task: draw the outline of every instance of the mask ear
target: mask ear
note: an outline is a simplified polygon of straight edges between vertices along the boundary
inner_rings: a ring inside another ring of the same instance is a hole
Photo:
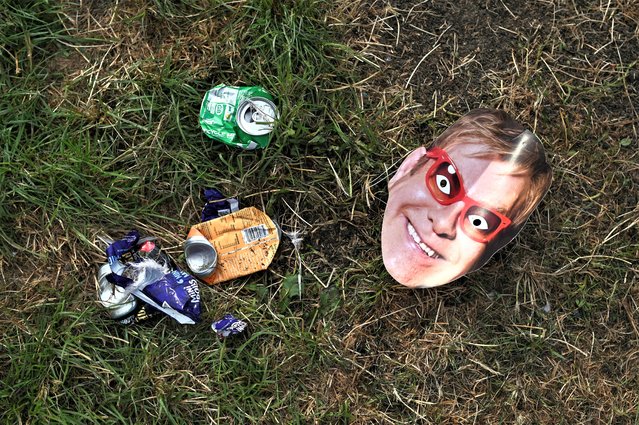
[[[403,161],[399,167],[395,174],[389,181],[388,185],[389,189],[400,179],[411,172],[411,171],[416,165],[419,161],[427,152],[426,148],[422,146],[412,151]]]

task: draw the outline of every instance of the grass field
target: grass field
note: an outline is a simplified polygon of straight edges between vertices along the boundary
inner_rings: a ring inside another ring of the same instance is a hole
[[[7,424],[170,423],[423,423],[610,424],[639,423],[639,203],[639,114],[639,5],[633,0],[431,1],[205,0],[40,0],[20,1],[0,0],[0,221],[0,275],[5,286],[0,301],[0,421]],[[465,112],[483,105],[507,110],[541,136],[554,171],[553,187],[513,244],[502,250],[481,270],[439,289],[409,290],[393,282],[383,267],[379,242],[388,178],[409,150],[428,143]],[[215,187],[244,205],[262,208],[287,231],[303,235],[299,256],[286,238],[269,270],[213,287],[202,285],[203,323],[184,327],[166,318],[131,327],[118,326],[105,316],[96,300],[96,271],[105,260],[103,237],[119,238],[133,228],[158,237],[168,253],[185,267],[181,245],[190,226],[198,222],[204,188]],[[276,96],[281,117],[268,149],[244,152],[205,138],[196,122],[201,100],[207,90],[218,83],[263,86]],[[249,322],[248,333],[220,341],[209,325],[228,311]]]

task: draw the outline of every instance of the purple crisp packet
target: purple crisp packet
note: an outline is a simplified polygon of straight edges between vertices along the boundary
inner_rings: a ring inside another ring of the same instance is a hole
[[[157,280],[147,284],[141,289],[136,289],[131,292],[134,296],[171,317],[181,324],[194,324],[200,320],[200,294],[197,279],[179,269],[175,268]],[[134,283],[132,279],[115,272],[125,267],[120,261],[123,255],[133,252],[140,237],[138,232],[133,230],[122,239],[111,244],[106,251],[113,273],[106,276],[107,281],[122,287],[126,289]]]
[[[247,323],[240,320],[236,318],[230,314],[226,314],[222,319],[217,321],[212,324],[212,329],[216,332],[218,336],[222,338],[241,333],[247,327]]]
[[[177,312],[190,318],[195,322],[200,321],[200,294],[198,284],[196,279],[190,275],[178,269],[177,269],[165,275],[160,279],[146,286],[142,291],[146,295],[166,310],[167,307]],[[163,310],[172,317],[173,315],[168,312]]]

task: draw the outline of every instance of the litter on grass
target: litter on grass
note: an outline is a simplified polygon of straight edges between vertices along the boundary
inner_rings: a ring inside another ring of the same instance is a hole
[[[257,86],[242,87],[218,85],[207,92],[203,99],[199,116],[200,125],[204,133],[209,137],[231,146],[234,146],[249,150],[268,147],[274,124],[278,116],[277,110],[272,97],[264,88]]]
[[[162,252],[154,238],[141,238],[137,230],[133,230],[122,239],[111,243],[106,250],[108,264],[103,265],[99,270],[100,302],[108,311],[111,317],[124,324],[134,323],[154,312],[161,312],[171,317],[181,324],[194,324],[200,320],[200,295],[197,279],[179,269],[166,253]]]
[[[218,218],[192,226],[185,242],[185,254],[190,268],[188,245],[192,246],[198,243],[202,243],[196,252],[199,258],[193,261],[199,267],[199,260],[205,251],[203,241],[208,241],[216,253],[217,264],[211,274],[204,276],[197,275],[206,283],[211,285],[248,275],[268,268],[274,257],[280,242],[280,233],[278,228],[271,218],[262,211],[254,207],[248,207]]]
[[[230,314],[226,314],[223,318],[219,320],[212,323],[211,328],[216,332],[219,337],[224,338],[229,336],[238,334],[244,331],[247,325],[247,323],[236,318]]]
[[[235,198],[228,198],[216,189],[212,188],[204,189],[204,196],[206,200],[206,203],[201,212],[201,222],[212,220],[239,210],[239,201]]]

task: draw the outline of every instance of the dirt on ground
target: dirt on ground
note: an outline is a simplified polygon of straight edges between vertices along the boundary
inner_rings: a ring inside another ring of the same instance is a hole
[[[638,46],[637,35],[638,6],[632,2],[618,2],[615,7],[585,3],[538,1],[534,2],[472,1],[450,2],[427,1],[399,2],[374,2],[364,9],[374,24],[362,52],[383,70],[375,82],[389,88],[398,86],[410,89],[413,106],[419,104],[428,112],[440,110],[464,110],[484,105],[507,108],[524,120],[549,141],[564,135],[559,131],[566,127],[577,128],[588,123],[584,117],[592,116],[615,132],[606,134],[610,138],[625,136],[636,137],[637,71],[633,67]],[[598,86],[615,83],[617,89],[595,98]],[[419,124],[421,112],[415,116]]]

